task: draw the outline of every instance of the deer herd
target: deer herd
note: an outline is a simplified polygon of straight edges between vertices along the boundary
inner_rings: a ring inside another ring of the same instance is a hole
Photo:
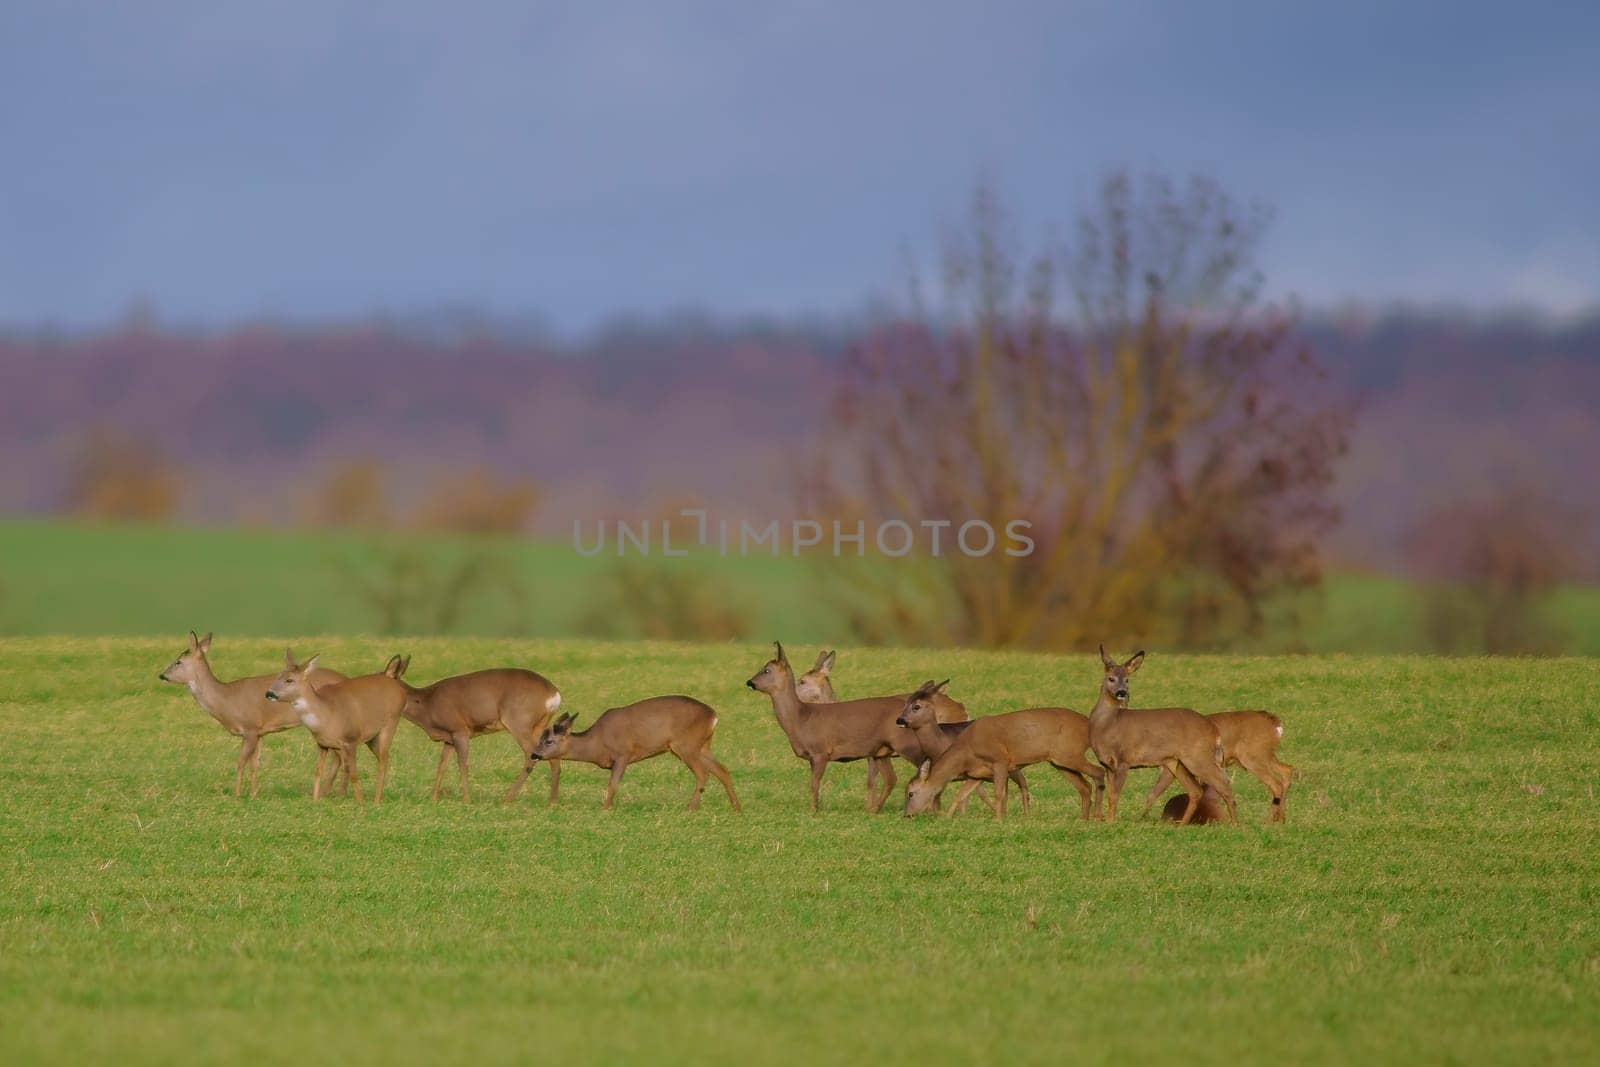
[[[909,693],[840,701],[831,684],[836,652],[821,652],[811,669],[797,675],[777,642],[773,656],[745,684],[766,696],[794,755],[810,766],[810,810],[820,809],[822,781],[830,764],[867,760],[866,809],[880,812],[896,786],[895,759],[917,768],[904,793],[907,816],[939,807],[945,787],[960,782],[945,814],[963,811],[974,790],[999,819],[1005,817],[1012,784],[1025,813],[1032,800],[1024,770],[1043,763],[1054,767],[1079,794],[1082,818],[1115,820],[1129,770],[1160,767],[1160,776],[1145,800],[1145,814],[1176,781],[1185,791],[1165,805],[1163,817],[1181,824],[1237,819],[1227,768],[1236,764],[1266,785],[1270,798],[1269,819],[1281,823],[1293,769],[1276,755],[1284,730],[1277,716],[1257,709],[1204,715],[1189,708],[1130,709],[1129,678],[1144,664],[1144,651],[1118,663],[1101,649],[1102,680],[1088,716],[1064,707],[1038,707],[972,718],[941,682],[927,681]],[[373,799],[382,801],[392,742],[403,718],[441,745],[431,798],[439,801],[451,754],[455,756],[463,799],[471,801],[468,769],[471,738],[504,730],[513,737],[525,758],[504,800],[515,800],[537,761],[549,765],[551,803],[557,802],[561,761],[591,763],[610,772],[602,807],[610,809],[627,766],[669,751],[693,773],[695,785],[688,807],[697,808],[709,777],[721,783],[733,811],[741,810],[730,774],[710,751],[718,716],[710,706],[687,695],[656,696],[605,711],[585,730],[574,730],[575,714],[559,711],[563,696],[548,679],[528,669],[502,668],[471,672],[415,688],[403,680],[410,657],[393,656],[380,672],[353,677],[322,667],[316,655],[299,664],[288,651],[282,671],[222,682],[212,672],[207,658],[213,638],[190,632],[188,644],[159,677],[187,687],[201,707],[241,741],[234,794],[256,793],[262,736],[304,725],[318,749],[312,796],[319,799],[342,776],[343,790],[363,799],[356,756],[364,744],[378,760]]]

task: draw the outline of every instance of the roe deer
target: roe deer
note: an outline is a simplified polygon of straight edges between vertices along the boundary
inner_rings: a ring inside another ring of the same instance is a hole
[[[836,703],[837,699],[831,684],[831,673],[838,654],[834,649],[820,652],[812,668],[797,678],[795,689],[801,703],[814,704]],[[965,705],[940,691],[934,698],[935,712],[939,723],[955,723],[969,721]],[[868,764],[866,789],[869,806],[877,791],[878,763],[873,761]],[[917,767],[925,756],[914,744],[909,752],[897,753]],[[896,695],[898,699],[909,699],[911,694]]]
[[[835,703],[837,698],[831,684],[831,673],[836,660],[837,652],[833,650],[820,652],[812,668],[798,677],[796,684],[796,693],[803,703]],[[965,705],[941,691],[934,696],[934,708],[938,723],[957,723],[970,721]]]
[[[896,720],[896,725],[913,733],[922,749],[925,760],[936,759],[943,754],[958,737],[972,725],[972,720],[957,722],[940,722],[937,718],[937,701],[948,681],[937,683],[930,680],[907,697],[906,705]],[[1027,781],[1021,770],[1012,770],[1008,778],[1019,787],[1024,813],[1029,810],[1031,796]],[[963,811],[967,792],[963,792],[953,811]],[[995,803],[980,792],[979,797],[994,811]]]
[[[687,696],[660,696],[605,711],[586,732],[572,731],[573,714],[562,714],[544,730],[530,758],[552,761],[552,804],[557,798],[557,761],[571,759],[594,764],[612,771],[601,808],[610,810],[625,770],[629,765],[671,751],[695,776],[695,786],[687,808],[697,810],[708,775],[716,777],[726,790],[731,808],[736,812],[742,810],[727,770],[711,753],[710,745],[718,717],[710,706]]]
[[[1036,708],[977,718],[964,730],[936,760],[924,762],[908,790],[906,813],[909,817],[927,809],[952,779],[967,779],[953,809],[984,779],[993,779],[997,802],[996,816],[1005,818],[1008,779],[1014,770],[1048,761],[1080,792],[1083,819],[1093,819],[1104,786],[1105,772],[1088,757],[1089,721],[1078,712],[1062,708]]]
[[[1278,759],[1277,752],[1283,736],[1282,722],[1277,716],[1263,710],[1242,710],[1209,714],[1207,718],[1217,727],[1222,742],[1224,768],[1238,764],[1267,787],[1270,797],[1270,822],[1281,822],[1285,820],[1286,798],[1294,768]],[[1164,767],[1145,802],[1145,815],[1172,783],[1173,777]]]
[[[227,683],[217,679],[210,667],[207,656],[213,636],[210,632],[202,639],[191,630],[188,646],[159,676],[162,681],[185,685],[201,707],[230,733],[242,740],[236,768],[235,795],[242,795],[244,771],[249,768],[250,796],[256,796],[261,738],[265,735],[300,726],[300,716],[291,708],[274,704],[265,699],[274,675],[248,676]],[[320,685],[344,680],[344,674],[319,668],[315,682]]]
[[[1202,796],[1202,785],[1212,786],[1222,799],[1231,822],[1237,820],[1230,786],[1222,767],[1222,744],[1216,725],[1196,711],[1186,708],[1128,709],[1128,676],[1140,667],[1146,654],[1141,650],[1120,665],[1107,656],[1102,645],[1100,651],[1105,677],[1089,719],[1090,746],[1107,771],[1107,820],[1115,821],[1120,793],[1131,768],[1161,766],[1172,772],[1188,794],[1188,803],[1180,824],[1190,821]]]
[[[1187,825],[1202,825],[1223,820],[1224,812],[1220,796],[1214,788],[1207,786],[1204,790],[1199,804]],[[1190,799],[1184,795],[1174,795],[1163,808],[1162,817],[1164,821],[1180,823]]]
[[[304,665],[295,664],[291,651],[286,650],[286,668],[275,677],[266,695],[267,700],[290,702],[321,748],[337,753],[343,770],[359,804],[363,800],[356,768],[357,746],[367,744],[377,757],[378,767],[375,802],[380,802],[388,768],[389,750],[405,704],[407,689],[397,678],[406,664],[393,657],[384,671],[323,686],[312,681],[319,656],[312,656]],[[321,798],[320,774],[312,790],[314,799]]]
[[[893,723],[904,706],[905,696],[890,696],[831,703],[803,702],[796,693],[795,677],[780,643],[774,642],[775,656],[745,683],[750,688],[767,694],[771,699],[775,717],[787,737],[796,756],[807,761],[811,769],[811,811],[820,809],[820,785],[829,763],[868,759],[877,767],[878,775],[868,783],[867,810],[879,812],[896,782],[891,757],[901,747],[915,745],[915,739]],[[880,796],[872,791],[876,779],[885,782]]]
[[[349,769],[345,767],[337,749],[324,747],[319,743],[315,775],[318,782],[323,779],[324,766],[327,765],[328,774],[327,783],[323,788],[330,790],[334,779],[340,776],[342,770],[342,795],[349,795],[352,778]],[[396,654],[390,658],[382,673],[399,681],[409,666],[410,658]],[[313,795],[315,799],[318,791],[314,784]]]
[[[471,803],[468,768],[470,738],[503,730],[510,733],[523,754],[521,770],[503,799],[507,802],[516,799],[533,765],[533,753],[542,732],[561,703],[561,695],[554,685],[539,674],[525,669],[505,668],[484,670],[445,678],[425,687],[406,686],[407,696],[402,714],[442,746],[431,799],[438,802],[449,757],[454,754],[458,766],[463,800]],[[551,764],[553,786],[558,765]]]

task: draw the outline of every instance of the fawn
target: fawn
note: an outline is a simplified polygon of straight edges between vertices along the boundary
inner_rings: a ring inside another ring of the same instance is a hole
[[[302,725],[299,714],[289,707],[272,703],[265,698],[274,675],[247,676],[228,682],[219,681],[211,670],[207,656],[214,636],[209,632],[203,639],[190,630],[188,645],[159,676],[162,681],[185,685],[201,707],[229,732],[242,740],[236,768],[235,796],[242,795],[244,772],[249,768],[250,796],[256,796],[262,736]],[[315,683],[321,685],[346,680],[339,672],[318,668]]]
[[[405,661],[393,657],[384,671],[323,686],[312,681],[319,656],[312,656],[304,665],[296,665],[290,650],[286,650],[285,669],[274,678],[265,699],[290,703],[321,747],[335,753],[359,804],[363,800],[356,768],[356,750],[361,743],[369,746],[377,757],[378,767],[375,802],[381,802],[389,761],[389,750],[405,704],[407,689],[397,676],[404,671]],[[313,787],[313,799],[321,798],[322,784],[320,773]]]
[[[1129,709],[1128,677],[1139,669],[1146,655],[1141,649],[1121,665],[1112,660],[1101,645],[1100,654],[1104,671],[1103,683],[1089,718],[1089,744],[1107,772],[1107,820],[1115,821],[1119,797],[1130,768],[1161,766],[1172,772],[1188,794],[1188,803],[1179,824],[1187,823],[1194,814],[1202,796],[1202,784],[1215,788],[1227,810],[1229,821],[1237,820],[1231,789],[1222,767],[1223,749],[1217,726],[1196,711],[1187,708]]]
[[[708,776],[715,776],[724,787],[734,812],[742,810],[727,769],[710,753],[711,739],[718,720],[713,708],[688,696],[660,696],[604,711],[587,731],[573,732],[574,714],[562,714],[542,732],[530,759],[552,761],[551,803],[556,802],[559,773],[557,761],[568,759],[591,763],[612,771],[601,808],[611,810],[619,784],[628,765],[671,751],[693,773],[696,783],[687,808],[697,810]]]
[[[516,799],[533,765],[533,754],[541,734],[562,702],[559,690],[540,674],[524,669],[500,668],[447,677],[425,687],[406,686],[407,696],[402,714],[442,746],[431,799],[438,802],[449,757],[454,754],[458,766],[463,800],[471,803],[468,769],[469,741],[474,737],[504,730],[510,733],[524,755],[520,772],[503,799],[507,802]],[[552,763],[552,789],[555,783],[556,763]]]

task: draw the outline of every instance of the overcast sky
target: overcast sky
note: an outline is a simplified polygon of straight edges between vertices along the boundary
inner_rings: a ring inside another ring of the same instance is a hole
[[[88,326],[114,319],[141,296],[173,320],[214,323],[263,314],[316,318],[467,305],[580,330],[612,314],[696,306],[730,314],[851,312],[897,279],[902,248],[929,246],[980,175],[992,174],[1026,223],[1065,223],[1107,166],[1207,172],[1277,211],[1265,264],[1274,287],[1318,304],[1401,300],[1487,306],[1516,302],[1568,315],[1600,298],[1600,5],[1435,3],[539,3],[294,0],[99,3],[5,0],[0,26],[0,321]]]

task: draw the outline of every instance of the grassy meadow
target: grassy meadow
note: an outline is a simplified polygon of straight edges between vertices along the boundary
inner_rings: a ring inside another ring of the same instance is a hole
[[[54,521],[0,520],[0,635],[93,634],[135,636],[185,632],[196,625],[233,637],[299,633],[377,632],[383,627],[372,603],[355,593],[352,577],[371,573],[376,561],[397,550],[415,552],[441,573],[468,554],[485,552],[502,565],[506,581],[487,582],[466,599],[459,616],[437,629],[426,619],[408,617],[395,631],[542,638],[585,636],[583,620],[615,556],[584,558],[567,543],[507,538],[477,539],[411,535],[378,540],[353,534],[266,529],[86,525]],[[1271,628],[1247,652],[1387,653],[1425,650],[1418,602],[1411,585],[1389,576],[1335,572],[1319,594],[1295,602],[1302,624],[1294,631]],[[806,561],[780,557],[666,559],[655,556],[633,561],[647,567],[688,569],[738,606],[750,640],[781,634],[787,641],[844,642],[838,613],[814,595],[815,578]],[[1551,609],[1574,654],[1600,656],[1600,587],[1572,587],[1558,592]]]
[[[549,674],[582,717],[647,694],[687,691],[720,710],[716,749],[735,777],[746,811],[735,817],[713,784],[698,814],[682,811],[692,779],[670,756],[629,769],[614,812],[599,811],[604,771],[569,763],[558,808],[545,806],[542,769],[514,806],[498,802],[518,763],[505,735],[473,742],[474,804],[428,802],[436,751],[417,728],[402,723],[384,805],[309,800],[313,747],[303,730],[269,737],[258,798],[231,796],[236,743],[158,673],[181,646],[178,632],[160,637],[0,639],[0,1063],[50,1060],[332,1062],[555,1059],[743,1062],[1184,1061],[1591,1062],[1600,1054],[1599,664],[1586,660],[1152,656],[1135,680],[1136,703],[1272,707],[1288,724],[1282,755],[1300,770],[1284,826],[1267,825],[1265,789],[1237,775],[1243,826],[1180,829],[1139,818],[1135,802],[1116,826],[1078,821],[1074,792],[1051,771],[1034,771],[1035,811],[1000,824],[980,808],[955,820],[864,814],[860,765],[830,770],[822,814],[807,813],[805,777],[762,698],[741,684],[765,659],[765,646],[472,639],[296,639],[344,670],[373,669],[396,648],[413,654],[413,682],[489,664],[528,665]],[[1039,702],[1086,706],[1098,680],[1094,657],[846,650],[837,670],[843,696],[898,689],[936,673],[978,714]],[[211,660],[223,678],[275,668],[284,639],[218,639]],[[1151,783],[1148,770],[1130,780],[1130,800]]]

